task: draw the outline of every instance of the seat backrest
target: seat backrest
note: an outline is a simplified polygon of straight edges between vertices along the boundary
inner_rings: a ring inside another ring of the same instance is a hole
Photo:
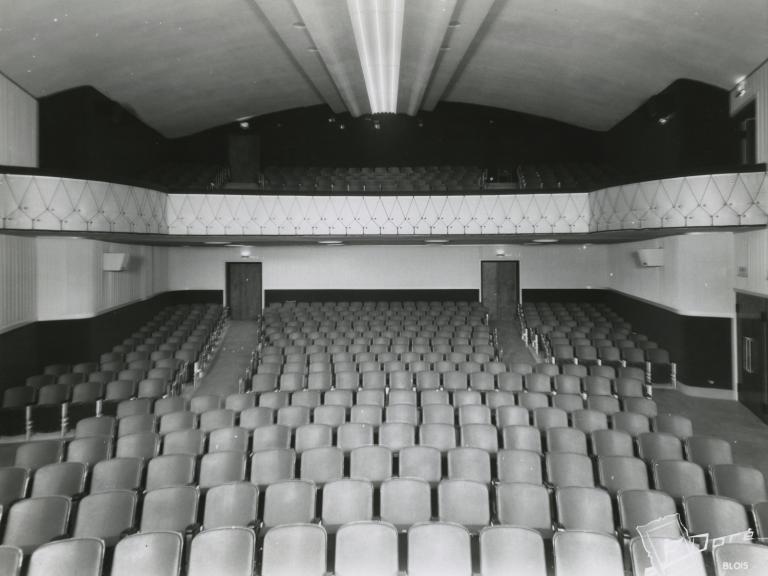
[[[250,439],[249,431],[241,427],[236,426],[228,427],[218,428],[210,432],[208,439],[208,452],[233,451],[247,452],[249,447]]]
[[[196,535],[192,540],[187,572],[187,576],[219,576],[225,574],[229,576],[252,576],[254,572],[254,562],[256,543],[255,533],[251,529],[240,527],[228,527],[203,531]],[[296,552],[290,555],[301,555]]]
[[[316,488],[314,483],[303,480],[287,480],[271,484],[266,488],[263,519],[264,525],[267,529],[286,524],[301,523],[307,523],[313,521],[316,511]]]
[[[389,448],[382,446],[362,446],[351,451],[350,456],[350,477],[362,479],[377,483],[384,481],[392,476],[392,469],[393,457],[392,452]]]
[[[594,486],[594,472],[591,460],[585,455],[570,453],[549,453],[545,456],[548,481],[555,486],[561,487],[570,486],[579,486],[590,487]]]
[[[663,569],[665,574],[692,576],[706,576],[707,572],[702,554],[695,543],[683,538],[648,537],[644,539],[636,537],[630,541],[629,550],[633,574],[658,573],[658,568]]]
[[[4,511],[13,502],[26,496],[30,478],[30,472],[25,468],[10,466],[0,467],[0,505]]]
[[[181,572],[183,539],[182,534],[175,532],[154,532],[144,534],[140,533],[123,537],[115,546],[110,576],[132,576],[136,574],[178,576]]]
[[[76,574],[80,576],[101,576],[102,566],[105,550],[104,542],[96,538],[74,538],[67,540],[63,540],[42,545],[32,553],[27,572],[27,576],[47,576],[51,574]]]
[[[152,414],[137,414],[123,417],[118,421],[118,437],[122,437],[130,434],[134,434],[150,432],[151,433],[156,431],[156,417]]]
[[[452,480],[442,480],[438,486],[438,516],[441,521],[448,522],[455,522],[475,531],[490,523],[490,514],[488,488],[485,484],[467,480]]]
[[[141,459],[137,458],[114,458],[109,460],[104,460],[96,463],[93,468],[91,475],[90,488],[90,493],[94,493],[118,489],[127,490],[136,490],[141,486],[141,482],[143,469],[143,463]]]
[[[293,575],[324,576],[326,572],[326,556],[327,538],[325,529],[321,526],[310,524],[294,524],[275,527],[268,531],[264,539],[261,576],[289,576]]]
[[[169,486],[146,491],[143,502],[140,528],[141,532],[170,531],[183,532],[190,526],[196,523],[199,498],[199,489],[195,486]]]
[[[622,411],[613,414],[611,420],[613,429],[627,432],[629,434],[634,437],[640,434],[650,432],[650,422],[647,416],[633,412]]]
[[[631,435],[624,431],[603,429],[592,432],[590,436],[591,442],[591,450],[594,455],[599,457],[618,456],[625,456],[630,457],[634,456],[634,443]]]
[[[683,499],[683,508],[686,524],[690,534],[709,534],[710,539],[735,535],[749,530],[749,522],[744,506],[736,500],[727,497],[707,495],[692,495]]]
[[[521,449],[506,449],[498,452],[497,457],[497,475],[500,482],[520,482],[536,484],[542,484],[542,466],[541,455],[538,451]]]
[[[190,401],[190,411],[200,414],[210,410],[216,410],[222,408],[225,399],[218,395],[201,395],[199,396],[193,396]]]
[[[483,576],[505,576],[509,574],[512,567],[516,573],[534,576],[547,576],[547,566],[544,545],[541,534],[533,530],[517,526],[490,526],[481,530],[479,538],[480,550],[480,571]]]
[[[491,465],[490,456],[488,452],[479,448],[463,447],[450,450],[447,455],[447,466],[448,478],[452,479],[471,480],[478,482],[489,484],[491,481]]]
[[[710,467],[713,489],[716,495],[731,497],[747,505],[753,505],[768,500],[764,475],[759,469],[732,464],[717,464]]]
[[[565,452],[587,454],[587,441],[586,434],[582,431],[578,429],[569,427],[553,427],[546,430],[547,452]]]
[[[576,531],[564,531],[555,533],[553,540],[555,571],[555,576],[624,576],[624,571],[622,554],[620,545],[614,537],[600,533]]]
[[[749,543],[728,543],[716,548],[713,553],[715,569],[715,576],[730,576],[735,572],[749,576],[758,576],[768,565],[768,547],[762,545]]]
[[[258,514],[259,502],[259,488],[250,482],[236,482],[213,487],[207,492],[203,520],[203,526],[207,529],[230,526],[241,526],[246,527],[255,525]]]
[[[31,496],[33,497],[58,495],[70,497],[84,493],[87,468],[85,464],[77,462],[60,462],[43,466],[36,471],[34,477]]]
[[[687,456],[688,459],[704,467],[713,465],[724,464],[732,464],[733,460],[731,446],[729,442],[721,438],[710,436],[702,436],[694,435],[686,438],[684,442]]]
[[[101,538],[110,546],[117,542],[124,531],[133,528],[137,502],[137,496],[135,492],[126,490],[112,490],[86,496],[80,501],[73,531],[73,536],[77,538]]]
[[[654,462],[653,467],[654,484],[656,488],[665,492],[674,498],[681,498],[692,495],[708,493],[705,474],[701,466],[692,462],[681,460],[662,460]]]
[[[279,481],[294,479],[296,456],[294,450],[286,448],[277,448],[275,449],[261,450],[253,453],[251,457],[251,466],[250,481],[254,484],[262,488]]]
[[[265,449],[280,448],[289,448],[291,443],[291,428],[278,424],[269,424],[271,425],[262,426],[254,430],[252,438],[252,449],[254,452]]]
[[[21,500],[12,505],[8,513],[3,538],[2,544],[19,547],[25,554],[29,554],[36,547],[55,538],[65,535],[67,532],[71,507],[71,502],[69,498],[61,496],[48,496]]]
[[[435,448],[427,446],[413,446],[404,448],[399,452],[399,473],[400,477],[410,477],[419,478],[433,484],[439,482],[442,477],[442,468],[440,451]]]
[[[373,513],[373,484],[365,480],[351,479],[347,478],[332,481],[325,484],[323,489],[322,510],[321,516],[323,524],[329,532],[334,532],[342,525],[348,522],[371,520]]]
[[[680,525],[677,516],[677,509],[674,499],[664,492],[653,490],[633,490],[621,490],[617,497],[620,527],[627,536],[638,536],[638,527],[665,518],[674,518],[675,522],[665,522],[653,532],[660,537],[677,538],[681,536]]]
[[[23,558],[23,553],[20,548],[13,546],[5,545],[7,546],[0,546],[0,574],[3,574],[7,576],[20,576]]]
[[[630,456],[599,456],[597,466],[599,483],[613,495],[620,490],[635,489],[645,490],[649,488],[649,482],[646,464],[643,460]]]
[[[505,525],[515,525],[535,529],[544,534],[551,534],[553,527],[549,491],[542,485],[519,482],[508,483],[501,482],[495,486],[496,494],[496,511],[498,522]]]
[[[681,442],[676,436],[668,433],[651,432],[641,434],[637,437],[638,447],[638,455],[648,462],[656,460],[683,460],[683,451]]]
[[[614,531],[613,510],[609,493],[601,488],[590,488],[578,486],[557,488],[555,496],[558,524],[567,530],[582,530],[612,534]]]
[[[432,515],[431,510],[431,496],[429,483],[425,480],[414,478],[401,477],[389,479],[383,482],[380,489],[380,511],[382,520],[391,523],[401,530],[405,529],[417,523],[429,521]]]
[[[362,521],[347,524],[340,528],[336,536],[335,557],[335,576],[397,576],[399,567],[398,552],[398,533],[394,526],[385,522]]]
[[[190,485],[194,483],[195,477],[196,459],[194,455],[188,454],[170,454],[156,457],[149,460],[147,464],[147,471],[145,483],[145,489],[148,491],[170,486],[175,486]]]
[[[219,452],[204,454],[200,461],[199,475],[198,482],[201,489],[205,489],[224,483],[241,481],[245,479],[247,459],[245,452],[233,451],[223,451]]]
[[[14,466],[24,468],[31,470],[35,470],[47,464],[59,462],[63,459],[64,447],[63,442],[54,440],[45,440],[43,441],[30,441],[20,445],[17,449],[15,455]]]
[[[681,415],[664,413],[657,415],[653,422],[655,432],[671,434],[681,439],[684,439],[693,435],[693,428],[692,421],[688,418]]]
[[[470,535],[466,528],[457,524],[442,522],[417,524],[408,530],[408,568],[407,572],[409,576],[431,576],[439,574],[443,576],[472,576],[472,563],[470,545]]]

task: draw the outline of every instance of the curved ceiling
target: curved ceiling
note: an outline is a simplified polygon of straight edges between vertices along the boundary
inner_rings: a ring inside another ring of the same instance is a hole
[[[415,115],[420,109],[431,110],[441,100],[481,104],[534,114],[594,129],[606,130],[677,78],[689,78],[729,89],[768,56],[768,0],[642,0],[266,0],[135,0],[129,3],[112,0],[0,0],[0,71],[37,98],[80,85],[92,85],[167,136],[181,136],[238,119],[296,107],[327,103],[334,112],[369,113],[373,78],[393,77],[397,111]],[[396,48],[364,33],[400,17]],[[378,62],[367,47],[388,46],[384,59]]]

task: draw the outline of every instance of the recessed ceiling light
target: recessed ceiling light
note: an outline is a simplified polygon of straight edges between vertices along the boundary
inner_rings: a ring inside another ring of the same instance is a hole
[[[449,242],[448,239],[438,238],[428,238],[430,239],[425,239],[424,242],[428,244],[445,244]]]
[[[203,243],[207,245],[226,245],[230,243],[226,241],[207,241]]]
[[[325,245],[332,245],[330,246],[337,245],[342,245],[344,241],[338,240],[332,240],[328,239],[330,240],[320,240],[319,239],[318,244]]]
[[[557,243],[559,239],[553,238],[536,238],[532,240],[532,242],[537,243]]]

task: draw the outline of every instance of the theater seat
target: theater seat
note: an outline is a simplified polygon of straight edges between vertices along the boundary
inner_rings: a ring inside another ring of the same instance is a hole
[[[254,532],[248,528],[238,527],[228,527],[204,531],[196,535],[192,541],[191,545],[187,572],[187,576],[252,576],[254,572],[254,566],[256,539]],[[295,557],[300,554],[290,551],[286,548],[280,553]],[[270,572],[262,570],[262,574],[266,576]]]
[[[137,574],[154,575],[180,576],[182,564],[182,556],[183,538],[181,534],[174,532],[154,532],[145,534],[135,534],[123,537],[115,546],[110,576],[133,576]]]
[[[325,530],[322,526],[310,524],[294,524],[271,528],[264,537],[261,576],[325,576],[327,567],[326,558],[327,537]],[[190,571],[189,576],[206,576],[223,573],[218,571],[195,573]],[[251,573],[243,571],[229,571],[234,576]]]
[[[470,535],[466,528],[457,524],[442,522],[417,524],[408,529],[408,576],[472,576],[472,564],[470,546]]]
[[[101,576],[102,566],[105,550],[105,544],[97,538],[72,538],[42,545],[32,553],[27,571],[27,576],[48,576],[52,574],[75,574],[79,576]]]

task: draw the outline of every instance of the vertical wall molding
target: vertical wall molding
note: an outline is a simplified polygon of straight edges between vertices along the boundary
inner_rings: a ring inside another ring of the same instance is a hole
[[[12,326],[34,321],[37,314],[37,280],[35,239],[5,235],[0,235],[0,331],[7,329]]]
[[[744,80],[744,93],[739,96],[739,86],[734,87],[730,95],[730,107],[731,115],[734,115],[746,105],[754,100],[756,104],[756,160],[759,164],[768,162],[768,60]]]
[[[0,74],[0,164],[16,166],[33,167],[38,167],[38,105],[37,100],[25,92],[6,77]]]

